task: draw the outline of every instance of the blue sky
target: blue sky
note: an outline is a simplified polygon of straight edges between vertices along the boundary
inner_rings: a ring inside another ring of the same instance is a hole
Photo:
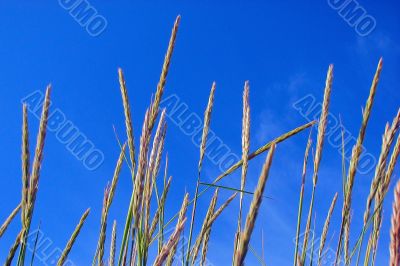
[[[0,102],[1,145],[0,164],[2,192],[0,196],[0,219],[4,219],[19,202],[21,189],[20,156],[22,108],[20,100],[38,90],[43,92],[48,82],[53,84],[52,109],[58,108],[104,155],[104,161],[97,170],[89,171],[57,138],[55,133],[48,134],[33,227],[37,227],[40,221],[44,236],[52,241],[50,249],[63,248],[84,210],[90,206],[91,213],[69,257],[76,265],[88,265],[94,253],[99,227],[103,190],[112,175],[119,152],[113,129],[113,124],[120,136],[124,137],[124,117],[116,70],[121,66],[125,73],[132,108],[136,139],[138,140],[145,110],[156,87],[172,25],[176,16],[181,13],[182,19],[164,97],[178,96],[179,102],[187,105],[189,114],[203,115],[212,81],[216,81],[217,87],[211,125],[213,131],[236,155],[241,153],[241,135],[242,93],[244,81],[250,80],[251,124],[251,151],[277,136],[307,121],[292,105],[309,93],[321,103],[328,64],[333,63],[335,67],[330,111],[335,118],[341,116],[345,127],[353,136],[357,136],[361,118],[361,113],[379,57],[384,56],[384,67],[364,145],[373,156],[378,157],[385,123],[392,120],[399,107],[400,97],[398,90],[400,65],[399,6],[397,2],[363,0],[358,2],[376,22],[376,27],[368,36],[361,36],[325,1],[204,1],[200,3],[176,1],[163,2],[103,1],[88,1],[107,22],[104,32],[93,37],[57,1],[44,1],[40,3],[1,1],[0,6],[0,85],[2,92]],[[302,160],[308,135],[307,131],[278,146],[265,194],[274,199],[263,202],[252,240],[253,247],[261,254],[261,232],[264,232],[264,253],[268,265],[289,265],[292,261]],[[171,210],[168,217],[178,210],[185,191],[194,192],[199,151],[188,136],[169,118],[166,144],[173,181],[168,206]],[[324,149],[316,198],[316,232],[320,233],[331,200],[335,192],[341,192],[341,158],[337,149],[327,143]],[[238,204],[236,199],[214,226],[210,245],[209,260],[215,265],[230,265]],[[352,242],[360,230],[365,203],[373,173],[356,175],[353,207]],[[110,220],[117,219],[120,234],[131,192],[131,181],[125,164],[110,215]],[[378,265],[387,264],[393,181],[385,204],[381,239],[379,244]],[[17,218],[0,241],[0,261],[4,258],[20,226]],[[265,155],[250,162],[247,190],[254,190]],[[331,227],[332,247],[336,247],[342,200],[340,196]],[[206,158],[202,179],[208,182],[221,172],[218,166]],[[31,113],[29,117],[32,154],[39,120]],[[211,192],[199,200],[199,218],[206,212]],[[221,184],[239,187],[239,177],[237,173],[223,180]],[[248,265],[258,265],[254,255],[248,253]],[[309,201],[311,187],[307,185],[305,202]],[[223,191],[219,203],[230,194]],[[393,179],[398,180],[398,166]],[[37,265],[47,265],[36,258]],[[252,198],[246,197],[246,207]]]

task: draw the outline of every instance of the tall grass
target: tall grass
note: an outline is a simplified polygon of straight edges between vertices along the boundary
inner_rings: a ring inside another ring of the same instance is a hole
[[[215,222],[238,196],[238,217],[232,221],[238,227],[227,246],[232,246],[232,261],[227,261],[226,265],[244,265],[250,252],[255,253],[251,245],[252,237],[263,200],[268,178],[273,167],[272,160],[278,144],[318,124],[315,151],[313,158],[312,189],[307,215],[303,217],[304,200],[306,193],[307,167],[313,136],[310,130],[304,157],[301,178],[293,262],[295,266],[310,264],[322,265],[328,236],[339,194],[335,193],[325,219],[318,247],[315,229],[317,215],[314,208],[318,202],[316,192],[320,166],[329,162],[322,161],[333,79],[333,65],[329,66],[326,78],[322,108],[319,121],[311,121],[279,136],[250,153],[250,110],[249,83],[245,82],[243,97],[242,136],[242,158],[210,183],[202,182],[201,172],[207,150],[207,137],[210,129],[216,86],[213,82],[205,111],[197,178],[192,179],[194,194],[185,193],[181,206],[174,205],[173,210],[165,211],[172,179],[168,172],[168,157],[164,155],[164,145],[167,133],[166,110],[160,110],[160,104],[165,88],[180,21],[179,15],[174,24],[157,87],[144,117],[139,145],[136,146],[132,121],[132,111],[129,101],[127,84],[122,69],[117,69],[126,127],[126,141],[120,142],[120,152],[110,184],[105,187],[97,245],[93,249],[92,265],[171,265],[175,264],[190,265],[206,265],[208,252],[213,238],[213,231],[217,231]],[[400,138],[398,131],[400,124],[400,110],[391,124],[385,127],[379,161],[371,181],[371,189],[366,201],[363,224],[354,246],[350,248],[352,203],[352,197],[357,169],[383,63],[380,59],[362,115],[362,120],[357,143],[353,148],[348,173],[343,159],[343,202],[335,262],[337,266],[344,259],[344,264],[359,263],[363,253],[365,265],[376,261],[383,214],[383,203],[389,191],[400,149]],[[30,162],[30,153],[27,106],[23,104],[22,133],[21,172],[22,186],[21,201],[0,228],[0,237],[4,234],[16,215],[21,209],[21,228],[9,250],[5,265],[26,265],[27,239],[30,231],[39,184],[50,104],[50,85],[46,90],[33,162]],[[125,229],[119,234],[114,220],[111,233],[107,225],[109,213],[114,198],[121,169],[124,164],[128,166],[132,181],[131,199],[126,205],[126,218],[121,221]],[[400,183],[397,182],[394,199],[392,221],[390,250],[390,265],[400,265],[400,223],[399,219]],[[246,180],[252,177],[247,174],[252,159],[263,154],[268,151],[254,192],[246,190]],[[57,265],[64,265],[76,242],[83,226],[89,214],[89,208],[83,215],[66,245]],[[240,188],[224,186],[218,182],[241,167]],[[215,193],[209,200],[209,207],[203,218],[197,212],[199,197],[206,197],[205,192],[212,189]],[[221,190],[234,191],[229,198],[219,205],[219,194]],[[160,174],[160,164],[165,157],[165,171]],[[261,256],[255,255],[264,266],[264,249]],[[244,201],[251,198],[251,204],[246,211]],[[363,247],[363,237],[369,234],[367,246]],[[265,246],[274,249],[276,244],[267,242]],[[309,249],[317,251],[318,257],[308,253]],[[302,231],[305,237],[301,246],[299,238]],[[110,248],[105,244],[109,234]],[[170,217],[164,217],[171,212],[177,212]],[[241,217],[247,213],[244,225]],[[313,216],[314,232],[311,227]],[[201,229],[197,234],[196,225]],[[150,206],[154,201],[157,206]],[[396,144],[392,145],[397,136]]]

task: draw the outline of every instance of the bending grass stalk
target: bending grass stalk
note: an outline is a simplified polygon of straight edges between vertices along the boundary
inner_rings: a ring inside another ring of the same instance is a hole
[[[322,262],[322,253],[325,246],[326,241],[329,227],[331,219],[336,202],[338,197],[338,193],[335,193],[335,195],[330,206],[324,225],[323,230],[321,236],[319,249],[318,254],[317,265],[320,266]]]
[[[237,251],[233,264],[234,266],[238,266],[243,265],[244,260],[246,256],[251,235],[254,228],[255,222],[262,200],[262,195],[264,191],[266,182],[268,178],[269,172],[271,165],[273,156],[275,149],[275,144],[273,144],[269,152],[263,167],[253,198],[246,220],[245,227],[242,234],[241,234]]]
[[[11,213],[7,218],[0,228],[0,239],[4,233],[7,229],[11,222],[17,214],[21,208],[21,202]]]
[[[307,165],[309,154],[310,149],[312,141],[311,136],[312,130],[310,130],[310,132],[307,143],[304,156],[302,174],[302,178],[300,192],[299,200],[298,213],[297,219],[296,236],[295,250],[294,257],[294,266],[296,266],[297,262],[298,254],[299,241],[300,233],[301,222],[303,205],[304,194],[305,184],[306,173],[307,169]]]
[[[359,160],[362,150],[362,145],[365,135],[367,126],[372,108],[375,95],[381,72],[383,63],[382,57],[379,61],[376,72],[374,76],[370,90],[369,96],[367,100],[365,108],[363,111],[363,117],[362,122],[356,144],[353,148],[347,177],[346,182],[346,196],[345,194],[342,210],[342,219],[338,242],[335,259],[334,265],[337,265],[340,255],[341,247],[342,243],[342,239],[345,227],[345,223],[347,223],[348,217],[351,207],[352,190],[353,188],[354,180]]]
[[[46,90],[45,99],[43,104],[42,111],[37,139],[36,147],[35,152],[29,184],[27,208],[25,215],[23,225],[23,230],[21,242],[21,247],[19,253],[17,265],[19,266],[23,266],[25,261],[26,245],[27,236],[28,236],[32,219],[38,186],[40,175],[40,171],[43,158],[44,145],[45,141],[48,118],[50,103],[50,99],[51,85],[49,85]]]
[[[316,121],[312,121],[308,123],[307,123],[292,130],[278,137],[261,147],[251,154],[249,156],[249,160],[253,159],[264,152],[268,150],[274,145],[278,144],[295,135],[312,126],[316,123]],[[219,181],[225,177],[229,175],[239,168],[242,164],[243,162],[244,161],[240,160],[222,174],[215,178],[213,182],[211,183],[214,185]],[[164,229],[168,226],[178,217],[178,213],[175,213],[165,224]],[[199,197],[209,190],[212,186],[209,186],[199,192],[198,197]],[[189,205],[193,203],[195,199],[192,199],[189,203]]]
[[[81,218],[78,224],[72,234],[69,240],[60,257],[57,263],[57,266],[62,266],[65,262],[76,240],[77,236],[78,236],[83,225],[90,212],[90,208],[88,208],[84,213]]]
[[[186,261],[186,265],[189,265],[191,245],[193,230],[197,205],[198,192],[199,188],[201,170],[204,156],[205,152],[208,133],[211,119],[211,115],[213,107],[215,90],[216,86],[215,82],[213,82],[208,101],[207,107],[205,111],[204,118],[204,123],[203,127],[202,138],[200,148],[200,157],[198,165],[198,175],[197,179],[193,205],[191,219],[187,249]]]
[[[292,130],[280,136],[269,142],[255,151],[249,155],[248,159],[249,161],[253,159],[259,155],[270,149],[272,145],[277,144],[278,144],[308,128],[312,126],[316,123],[316,121],[312,121],[308,123],[307,123]],[[219,181],[232,173],[236,170],[243,165],[243,160],[240,160],[233,165],[227,170],[223,173],[214,179],[213,184],[217,183]]]
[[[251,195],[255,194],[252,192],[238,189],[226,186],[212,184],[212,183],[201,182],[198,184],[203,185],[209,187],[209,186],[213,187],[220,188],[237,192],[250,195]],[[272,197],[264,196],[262,197],[269,199],[273,199]]]

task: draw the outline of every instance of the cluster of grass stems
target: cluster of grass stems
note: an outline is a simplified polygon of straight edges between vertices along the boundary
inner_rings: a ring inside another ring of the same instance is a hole
[[[118,70],[125,119],[126,135],[127,139],[124,143],[117,138],[120,145],[120,152],[111,183],[105,187],[98,242],[93,254],[92,265],[146,265],[152,262],[155,265],[164,265],[181,264],[186,266],[196,264],[205,265],[213,224],[229,204],[239,195],[239,207],[236,232],[232,239],[232,265],[243,265],[248,251],[254,252],[261,264],[266,265],[250,245],[250,241],[262,200],[277,144],[317,124],[316,146],[312,149],[312,138],[311,129],[305,152],[301,181],[296,232],[296,241],[293,259],[294,266],[322,264],[324,260],[324,250],[331,220],[340,193],[335,193],[326,217],[320,238],[320,244],[316,243],[314,233],[310,240],[313,215],[315,224],[314,206],[320,166],[328,117],[333,78],[333,65],[329,66],[325,86],[323,102],[319,120],[308,123],[292,130],[269,142],[252,153],[250,151],[250,122],[249,83],[245,81],[243,97],[242,140],[242,158],[229,169],[215,178],[212,183],[200,182],[204,156],[207,148],[207,137],[209,131],[216,87],[213,83],[205,112],[195,192],[192,198],[186,192],[179,211],[168,220],[165,219],[165,205],[172,178],[168,176],[168,157],[165,158],[165,170],[160,175],[160,167],[162,159],[167,127],[166,120],[166,110],[160,110],[159,105],[163,95],[170,63],[173,52],[180,19],[178,15],[173,28],[161,73],[155,94],[146,112],[142,128],[138,149],[136,149],[128,93],[122,69]],[[387,194],[400,149],[400,137],[398,131],[400,124],[400,109],[392,123],[386,125],[382,140],[381,153],[373,176],[364,214],[363,225],[354,246],[350,247],[350,238],[352,210],[352,192],[367,127],[373,104],[382,67],[382,58],[377,68],[366,104],[363,110],[360,130],[347,171],[344,158],[344,139],[342,133],[343,161],[343,197],[341,221],[334,265],[350,265],[350,263],[369,265],[375,264],[382,219],[382,205]],[[23,104],[22,149],[22,190],[21,201],[8,217],[0,229],[0,238],[17,214],[21,212],[21,229],[9,251],[4,265],[10,265],[13,261],[19,266],[34,263],[35,247],[31,259],[26,256],[27,241],[33,216],[41,169],[49,110],[51,86],[46,91],[32,165],[30,157],[27,105]],[[112,227],[109,252],[105,255],[105,244],[107,236],[108,215],[112,204],[121,169],[125,163],[129,167],[133,186],[122,234],[117,237],[115,219]],[[395,188],[393,207],[390,252],[390,266],[400,265],[400,181]],[[249,161],[267,151],[268,152],[254,192],[245,191],[246,180]],[[194,227],[199,218],[196,212],[198,198],[210,189],[214,190],[207,212],[202,221],[199,233],[194,236]],[[87,209],[83,214],[58,260],[57,265],[64,265],[91,209]],[[313,150],[313,165],[311,198],[306,215],[304,230],[302,228],[307,169],[310,150]],[[218,185],[219,181],[239,168],[242,170],[240,188],[234,188]],[[184,227],[189,228],[187,241],[182,248],[184,254],[175,262],[179,242],[184,236]],[[227,189],[233,193],[225,202],[217,206],[219,189]],[[243,199],[245,195],[253,197],[244,222]],[[158,254],[150,262],[149,249],[153,244]],[[150,204],[155,197],[157,205],[152,213]],[[304,232],[303,243],[299,243],[300,232]],[[167,235],[166,230],[175,224],[171,233]],[[316,247],[318,256],[313,257]]]

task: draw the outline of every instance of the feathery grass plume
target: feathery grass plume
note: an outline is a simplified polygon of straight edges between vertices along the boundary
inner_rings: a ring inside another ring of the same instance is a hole
[[[305,184],[305,180],[306,176],[309,153],[312,142],[311,136],[312,130],[311,128],[307,143],[304,156],[303,163],[302,175],[300,193],[299,199],[298,214],[297,220],[296,235],[295,251],[294,258],[294,266],[298,265],[297,260],[298,256],[298,252],[300,233],[301,222],[303,205],[304,194]]]
[[[126,84],[123,72],[121,68],[119,68],[118,71],[120,87],[123,103],[124,112],[125,116],[125,123],[127,138],[128,145],[129,149],[129,153],[132,170],[132,179],[133,177],[136,164],[135,157],[135,146],[134,141],[133,128],[131,114],[131,110],[129,102],[128,92],[127,91]]]
[[[184,197],[184,199],[181,208],[179,212],[178,224],[181,224],[182,222],[185,218],[189,201],[189,195],[187,192]],[[178,241],[171,246],[169,255],[168,255],[166,263],[166,266],[171,266],[173,262],[175,254],[177,249]]]
[[[33,214],[36,197],[40,175],[40,171],[43,158],[44,146],[45,141],[48,118],[50,103],[50,99],[51,85],[49,85],[46,90],[45,99],[43,104],[42,111],[36,145],[35,153],[29,183],[28,197],[27,208],[25,214],[23,226],[23,231],[21,239],[21,246],[18,258],[18,265],[21,266],[23,265],[25,260],[26,246],[26,240],[29,233],[32,218]]]
[[[126,143],[122,147],[114,172],[111,184],[110,186],[106,188],[103,205],[101,220],[100,232],[96,250],[92,265],[95,265],[97,260],[99,265],[103,265],[104,247],[106,235],[107,221],[109,210],[113,200],[116,188],[118,181],[124,158]]]
[[[154,161],[154,166],[152,167],[151,176],[150,178],[152,183],[151,184],[150,196],[151,198],[153,191],[153,187],[155,192],[157,201],[159,200],[159,196],[157,188],[156,177],[158,176],[160,168],[161,160],[164,148],[165,141],[167,128],[167,124],[165,122],[164,125],[161,131],[161,135],[160,140],[157,147],[156,148],[156,155]],[[166,165],[167,167],[167,162],[168,158],[166,158]],[[166,181],[166,173],[165,176],[164,181]]]
[[[322,111],[318,125],[318,131],[316,149],[314,164],[313,183],[317,184],[318,178],[319,168],[322,155],[322,151],[327,123],[327,119],[329,112],[329,107],[331,91],[333,78],[333,65],[330,65],[328,71],[327,75],[322,108]]]
[[[133,208],[134,228],[137,229],[140,219],[139,211],[143,198],[144,182],[144,178],[146,170],[147,162],[150,137],[151,132],[147,130],[150,119],[151,108],[149,108],[146,113],[141,136],[140,143],[139,163],[136,175],[135,182],[135,198]]]
[[[159,105],[163,94],[169,67],[172,55],[174,49],[177,32],[180,20],[180,16],[178,16],[175,21],[172,31],[167,51],[165,56],[161,74],[157,87],[154,101],[149,109],[149,113],[145,116],[148,116],[148,121],[145,125],[147,129],[148,134],[150,134],[154,126],[158,113]],[[141,191],[140,187],[136,186],[141,184],[140,180],[137,185],[135,180],[134,188],[135,188],[132,192],[130,203],[128,208],[128,212],[125,224],[122,240],[121,248],[118,261],[118,265],[121,266],[122,265],[124,252],[126,250],[128,241],[128,235],[131,228],[132,218],[136,219],[134,220],[134,226],[131,231],[132,231],[132,238],[134,238],[135,226],[137,227],[138,223],[138,216],[137,218],[139,203],[137,201],[141,195],[142,191]],[[144,173],[140,173],[141,176]],[[138,175],[139,170],[137,170]],[[147,157],[147,151],[146,154]]]
[[[366,229],[367,225],[370,215],[371,206],[381,182],[385,182],[385,171],[387,164],[387,158],[389,154],[394,138],[399,126],[400,118],[400,109],[393,121],[392,125],[389,128],[389,124],[386,125],[384,135],[383,133],[381,150],[377,165],[376,164],[375,172],[374,176],[371,182],[370,192],[367,198],[366,207],[364,212],[363,221],[363,228]],[[357,265],[360,258],[361,252],[364,236],[364,229],[361,237],[357,258]]]
[[[312,121],[310,122],[305,124],[285,133],[269,142],[258,149],[249,155],[248,158],[249,161],[253,159],[264,152],[270,149],[273,144],[278,144],[295,135],[312,126],[316,123],[316,121]],[[243,163],[243,159],[234,164],[227,170],[223,173],[214,179],[213,183],[215,184],[216,183],[225,177],[232,173],[240,167],[241,167]]]
[[[57,266],[62,266],[65,262],[74,244],[76,239],[79,234],[84,223],[89,214],[90,210],[90,208],[88,208],[84,213],[80,219],[80,220],[69,240],[60,257],[57,263]]]
[[[378,212],[378,209],[375,209],[374,215],[373,218],[373,229],[371,233],[370,232],[370,237],[367,245],[367,249],[364,261],[364,265],[370,265],[370,259],[371,261],[371,265],[375,265],[376,250],[381,227],[382,223],[382,218],[381,216],[382,214]]]
[[[115,261],[116,243],[116,228],[117,224],[116,220],[114,220],[112,230],[111,241],[110,248],[110,252],[108,265],[110,266],[114,266],[115,265]]]
[[[372,83],[366,105],[363,111],[362,116],[363,116],[361,125],[357,141],[355,145],[352,150],[352,154],[348,171],[346,182],[346,196],[345,194],[342,210],[342,218],[338,244],[336,252],[335,261],[335,265],[337,265],[340,255],[341,248],[343,235],[345,227],[345,223],[347,223],[349,218],[349,214],[351,207],[352,192],[354,181],[355,176],[358,165],[359,159],[362,152],[362,145],[365,135],[367,126],[372,108],[373,103],[382,68],[383,63],[383,59],[380,58]]]
[[[314,160],[313,183],[312,193],[307,220],[306,231],[303,243],[302,254],[302,259],[304,263],[308,242],[309,231],[311,227],[311,222],[314,204],[316,187],[317,186],[319,169],[321,160],[324,141],[327,123],[327,119],[329,112],[329,107],[330,99],[333,77],[333,65],[330,65],[328,69],[325,86],[324,93],[324,97],[323,101],[321,114],[318,125],[318,133],[317,137],[316,150]]]
[[[164,142],[166,128],[166,124],[165,119],[166,112],[165,108],[162,112],[153,141],[152,149],[151,150],[147,169],[146,174],[144,186],[145,186],[144,191],[144,199],[142,203],[143,212],[145,216],[144,223],[144,231],[146,235],[146,240],[150,238],[147,237],[149,230],[148,230],[150,215],[150,209],[151,197],[154,183],[153,182],[154,172],[155,170],[157,157],[162,157],[158,153],[162,151],[159,150],[161,142]]]
[[[209,227],[206,231],[204,238],[203,244],[202,247],[202,252],[201,256],[200,265],[204,265],[205,262],[208,249],[208,245],[211,233],[211,227]]]
[[[296,259],[296,265],[300,266],[304,266],[304,262],[303,264],[300,256],[300,255],[299,253]]]
[[[395,188],[394,192],[394,196],[392,212],[391,226],[390,235],[391,240],[390,245],[390,266],[396,266],[400,265],[400,181],[399,179]]]
[[[251,235],[254,228],[256,218],[257,218],[258,211],[262,201],[262,195],[264,191],[266,182],[268,178],[270,168],[272,163],[272,159],[274,154],[275,148],[275,144],[273,144],[270,149],[262,170],[256,189],[254,193],[252,203],[251,201],[250,209],[247,216],[246,220],[245,227],[240,237],[237,251],[234,260],[233,265],[238,266],[243,265],[244,260],[246,256]]]
[[[210,227],[223,211],[232,201],[237,195],[238,193],[236,192],[231,196],[217,209],[209,220],[207,226],[207,230]]]
[[[7,218],[0,228],[0,239],[8,227],[11,222],[17,214],[21,208],[21,202],[11,213]]]
[[[188,254],[190,251],[191,259],[191,265],[194,265],[198,255],[199,249],[200,251],[201,244],[204,239],[205,234],[207,230],[208,221],[210,220],[214,212],[218,196],[219,189],[217,188],[215,191],[211,200],[205,217],[199,234],[191,250],[192,251],[188,250]],[[187,247],[190,248],[190,247],[191,246]]]
[[[227,201],[218,208],[210,218],[207,223],[206,230],[203,242],[202,250],[202,254],[201,258],[200,265],[204,265],[206,257],[208,250],[208,245],[211,233],[211,227],[214,222],[222,212],[231,202],[236,196],[238,194],[237,192],[235,193],[227,199]]]
[[[26,214],[27,205],[28,201],[29,179],[30,158],[29,145],[29,139],[28,118],[27,105],[23,103],[23,114],[22,137],[22,150],[21,154],[22,168],[22,197],[21,204],[22,202],[21,213],[21,219],[22,225],[24,222],[24,218]]]
[[[204,114],[204,123],[200,148],[200,157],[198,165],[198,170],[200,173],[202,166],[203,160],[205,152],[207,140],[211,118],[212,109],[213,109],[215,91],[216,87],[216,83],[214,81],[209,95],[208,104],[206,110]]]
[[[250,141],[250,116],[249,93],[249,83],[250,82],[246,81],[244,86],[243,99],[243,104],[242,127],[242,161],[243,161],[241,177],[241,184],[240,191],[245,189],[246,178],[248,167],[248,160]],[[243,191],[240,195],[239,209],[238,222],[238,226],[235,238],[234,251],[237,247],[237,241],[238,241],[241,229],[242,212],[243,200]]]
[[[171,248],[178,243],[180,236],[180,235],[183,230],[186,221],[186,217],[181,223],[176,225],[176,227],[174,231],[167,242],[168,243],[165,243],[161,250],[158,254],[153,265],[154,266],[162,266],[162,265],[167,258],[170,253],[172,249]]]
[[[369,264],[369,259],[371,254],[372,240],[373,242],[372,237],[372,235],[370,235],[367,245],[367,248],[365,254],[364,262],[364,266],[368,266]]]
[[[205,111],[204,118],[204,122],[201,142],[200,149],[200,157],[198,165],[198,175],[197,179],[195,192],[193,205],[190,226],[189,233],[189,237],[187,247],[186,265],[190,264],[189,263],[190,257],[190,250],[193,230],[194,224],[197,205],[198,192],[199,188],[200,176],[203,160],[205,152],[210,123],[211,119],[211,115],[213,107],[216,84],[217,83],[213,82],[208,101],[207,107]]]
[[[348,222],[345,224],[344,233],[344,243],[343,247],[344,251],[344,259],[345,265],[349,265],[350,261],[349,247],[350,237],[350,223],[352,218],[352,214],[349,214]]]
[[[392,125],[389,129],[389,125],[386,126],[384,134],[382,138],[382,147],[377,166],[376,165],[375,173],[374,177],[371,183],[370,193],[368,196],[366,209],[364,213],[364,227],[369,217],[371,205],[379,184],[382,179],[383,178],[387,163],[387,158],[389,154],[392,143],[399,126],[400,118],[400,109],[393,121]]]
[[[10,266],[12,261],[14,258],[17,250],[21,242],[21,238],[22,236],[23,230],[20,230],[20,231],[17,236],[15,240],[10,249],[5,262],[4,265],[6,266]]]
[[[318,254],[317,265],[320,266],[322,262],[322,253],[325,246],[326,241],[329,227],[331,219],[336,202],[337,201],[338,193],[335,193],[335,195],[330,206],[326,219],[324,224],[323,229],[320,240],[320,244]]]
[[[377,192],[375,196],[375,205],[374,209],[376,213],[374,217],[372,240],[372,249],[371,247],[372,253],[373,263],[374,263],[376,255],[378,242],[380,234],[380,231],[382,223],[382,215],[383,203],[389,188],[390,183],[392,174],[394,169],[399,155],[400,149],[400,135],[399,135],[392,153],[390,160],[389,165],[385,174],[383,175],[382,180],[378,185]]]
[[[131,235],[132,242],[135,237],[136,230],[138,227],[141,216],[139,211],[143,194],[143,179],[145,174],[147,162],[148,146],[151,132],[148,130],[149,118],[150,120],[151,106],[146,112],[144,122],[142,128],[142,132],[140,140],[140,150],[139,155],[138,166],[135,179],[133,192],[132,192],[123,234],[122,241],[118,263],[119,266],[123,265],[124,254],[128,247],[128,234],[132,234]],[[131,226],[133,218],[133,228]]]
[[[176,38],[181,17],[179,14],[176,19],[172,30],[168,47],[165,56],[161,74],[158,82],[154,100],[151,111],[152,111],[150,115],[150,122],[148,126],[150,132],[153,128],[159,111],[159,106],[164,90],[171,60],[175,44]]]

